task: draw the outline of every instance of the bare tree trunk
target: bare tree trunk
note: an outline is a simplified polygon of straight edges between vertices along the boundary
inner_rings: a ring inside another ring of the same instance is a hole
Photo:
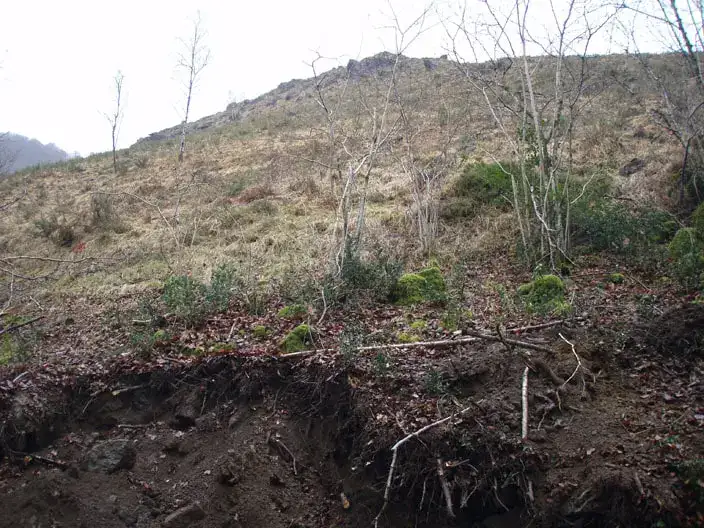
[[[115,106],[113,112],[110,114],[104,114],[111,127],[112,153],[114,173],[118,173],[116,150],[120,124],[123,112],[122,107],[122,95],[124,79],[124,76],[119,70],[112,81],[114,81],[115,97]]]
[[[187,79],[185,82],[186,99],[184,109],[184,116],[182,124],[178,158],[179,162],[183,162],[186,145],[186,139],[187,127],[194,88],[203,69],[207,66],[210,54],[209,50],[204,44],[205,33],[202,29],[200,15],[193,21],[193,31],[189,41],[181,40],[184,51],[179,54],[178,67],[186,72]]]

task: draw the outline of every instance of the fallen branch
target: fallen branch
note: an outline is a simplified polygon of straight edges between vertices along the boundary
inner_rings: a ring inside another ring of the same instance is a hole
[[[526,440],[528,436],[528,376],[530,368],[529,367],[525,367],[523,375],[522,384],[522,431],[521,436],[522,440]]]
[[[446,504],[447,513],[450,518],[455,518],[455,515],[453,509],[452,499],[448,483],[445,477],[443,467],[443,463],[441,458],[437,458],[437,469],[438,477],[440,481],[444,496]]]
[[[356,352],[373,351],[387,349],[403,349],[423,347],[430,348],[442,348],[465,344],[478,341],[474,336],[465,338],[455,339],[406,343],[383,344],[359,347],[352,349]],[[326,349],[316,349],[284,354],[277,357],[280,359],[286,359],[312,355],[323,353],[339,353],[339,349],[330,348]]]
[[[374,527],[378,528],[378,523],[381,516],[387,507],[389,500],[393,475],[396,465],[398,453],[398,450],[404,443],[430,429],[445,423],[458,415],[462,415],[472,408],[474,406],[469,406],[442,419],[427,425],[401,439],[391,448],[392,454],[392,461],[389,470],[384,495],[384,502],[379,512],[374,520]]]
[[[517,347],[531,350],[544,352],[554,356],[554,351],[548,347],[543,346],[527,342],[496,336],[489,334],[484,334],[477,332],[468,332],[468,335],[481,339],[497,342],[506,343]]]
[[[10,326],[4,329],[0,330],[0,335],[2,335],[18,329],[31,324],[35,322],[44,318],[44,316],[39,316],[24,322]]]
[[[30,462],[35,461],[42,463],[49,466],[57,467],[63,469],[68,469],[68,464],[64,462],[52,459],[38,455],[25,453],[21,452],[13,452],[12,455],[18,458],[22,458],[26,465],[30,463]]]
[[[564,320],[557,320],[540,324],[520,327],[516,328],[508,328],[506,329],[508,332],[516,334],[526,332],[543,329],[555,326],[564,323]]]

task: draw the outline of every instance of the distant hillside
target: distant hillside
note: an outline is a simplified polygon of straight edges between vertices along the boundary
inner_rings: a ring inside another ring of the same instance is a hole
[[[44,164],[50,164],[68,159],[70,155],[59,147],[52,143],[44,144],[35,139],[31,139],[17,134],[8,133],[0,137],[0,155],[3,159],[0,162],[0,167],[4,169],[3,172],[14,172],[24,168]]]

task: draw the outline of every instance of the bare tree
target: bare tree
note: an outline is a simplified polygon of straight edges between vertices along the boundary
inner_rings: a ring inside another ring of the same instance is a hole
[[[704,189],[700,189],[701,177],[698,173],[704,168],[704,42],[704,2],[700,0],[650,0],[646,2],[635,0],[626,4],[627,9],[634,14],[628,34],[649,81],[660,94],[660,104],[651,108],[649,113],[655,122],[675,137],[682,147],[683,152],[678,185],[680,206],[684,206],[689,198],[697,203],[704,200]],[[648,41],[657,40],[673,54],[666,58],[676,65],[675,74],[657,65],[653,57],[640,52],[639,36],[634,29],[639,23],[650,29]],[[686,196],[689,188],[694,196]],[[628,27],[624,21],[623,27]]]
[[[186,95],[179,150],[179,162],[183,161],[184,155],[188,120],[193,93],[200,75],[203,70],[207,65],[210,57],[210,52],[208,47],[204,43],[206,34],[203,30],[199,13],[193,23],[193,29],[191,35],[187,40],[181,38],[182,51],[179,53],[177,65],[185,74],[184,86]]]
[[[117,157],[116,153],[117,147],[117,141],[119,133],[119,127],[123,116],[122,99],[124,76],[121,71],[118,71],[113,79],[115,92],[115,105],[112,112],[104,114],[110,125],[111,129],[113,164],[114,172],[117,173]]]
[[[504,8],[485,1],[480,15],[474,10],[469,19],[467,6],[447,28],[454,54],[466,79],[481,94],[502,136],[512,153],[512,167],[507,164],[499,165],[511,178],[513,193],[513,206],[525,257],[531,266],[546,259],[553,268],[559,260],[567,259],[570,246],[570,207],[580,195],[579,189],[575,193],[572,162],[574,130],[580,113],[591,100],[584,94],[590,74],[588,56],[595,35],[614,19],[619,8],[594,0],[560,2],[549,0],[547,14],[539,20],[531,10],[531,0],[514,0]],[[471,64],[462,55],[463,51],[470,54]],[[488,153],[498,162],[495,153]]]
[[[0,176],[4,175],[10,171],[14,162],[16,158],[16,153],[8,146],[9,132],[0,133]]]

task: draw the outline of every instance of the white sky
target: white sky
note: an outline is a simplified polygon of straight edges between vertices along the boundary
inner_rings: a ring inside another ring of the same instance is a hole
[[[197,0],[123,0],[108,3],[103,0],[15,0],[4,4],[0,21],[0,131],[6,130],[53,143],[70,152],[77,151],[84,155],[110,149],[110,129],[102,113],[111,111],[114,96],[112,76],[120,69],[125,76],[125,111],[118,146],[127,147],[140,137],[178,123],[182,117],[183,93],[176,66],[179,38],[188,36],[198,10],[207,33],[206,42],[211,51],[211,60],[202,75],[191,109],[191,120],[223,110],[228,102],[257,96],[290,79],[310,77],[309,63],[317,51],[328,57],[336,57],[343,66],[349,58],[363,58],[393,47],[392,33],[383,27],[389,25],[389,6],[385,0]],[[444,30],[439,26],[425,34],[407,54],[435,57],[445,53]],[[394,0],[395,10],[404,23],[419,14],[426,2],[415,0]],[[483,0],[469,0],[479,6]],[[324,69],[338,64],[330,61]]]

